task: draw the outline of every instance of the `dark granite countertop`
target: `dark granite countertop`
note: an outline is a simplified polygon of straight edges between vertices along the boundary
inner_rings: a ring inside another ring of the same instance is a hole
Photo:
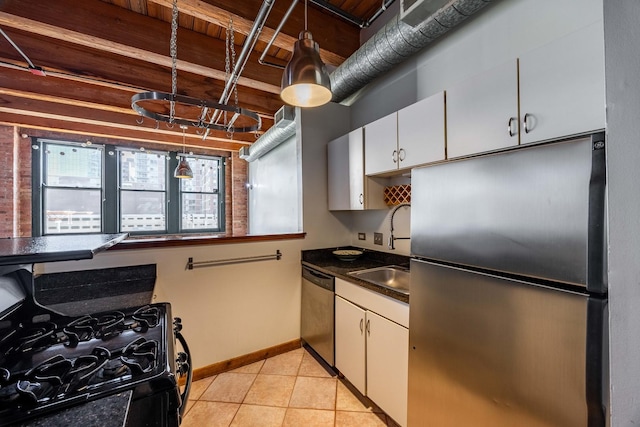
[[[402,302],[409,303],[409,296],[401,292],[385,287],[361,280],[353,276],[348,275],[348,273],[355,271],[384,266],[393,265],[409,268],[410,257],[402,255],[395,254],[354,247],[336,247],[323,249],[307,250],[302,251],[302,264],[368,289],[383,295],[388,296]],[[332,253],[335,249],[355,249],[362,250],[365,254],[353,261],[342,261],[336,258]]]
[[[129,233],[121,233],[117,234],[90,234],[78,236],[70,235],[56,235],[37,237],[14,237],[0,239],[0,265],[12,265],[87,259],[91,259],[97,253],[112,247],[126,238]]]
[[[126,420],[129,403],[133,391],[125,391],[112,395],[108,396],[63,410],[49,415],[43,416],[31,421],[19,425],[23,427],[120,427],[124,426]]]

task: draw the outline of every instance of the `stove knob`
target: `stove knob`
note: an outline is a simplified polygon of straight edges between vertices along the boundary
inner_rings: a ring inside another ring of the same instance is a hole
[[[180,377],[181,376],[186,375],[189,371],[189,364],[185,362],[181,363],[179,363],[177,367],[177,371]]]
[[[181,363],[183,363],[187,361],[187,354],[183,352],[179,352],[177,357],[176,362],[180,364]]]
[[[182,330],[182,326],[181,319],[176,317],[173,322],[174,326],[174,330],[175,332],[179,332]]]

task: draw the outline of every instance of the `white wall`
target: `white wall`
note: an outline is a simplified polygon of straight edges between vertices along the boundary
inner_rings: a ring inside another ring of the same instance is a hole
[[[302,205],[299,195],[302,191],[300,155],[299,144],[295,136],[293,136],[258,159],[249,164],[249,207],[248,211],[249,225],[249,233],[254,235],[298,232],[302,231]]]
[[[303,229],[307,234],[305,240],[305,248],[309,249],[349,245],[351,237],[349,230],[351,226],[351,216],[346,212],[328,212],[327,173],[327,143],[332,140],[348,132],[350,125],[350,113],[349,108],[338,104],[331,103],[319,108],[302,110],[297,108],[298,124],[297,135],[302,152],[303,190],[302,194],[303,206]]]
[[[640,1],[606,0],[604,4],[605,56],[607,115],[607,139],[609,226],[609,285],[611,398],[612,426],[627,426],[640,424],[640,264],[638,260],[640,252],[640,194],[638,187],[640,180],[640,65]]]
[[[161,249],[110,251],[98,254],[93,260],[43,264],[35,266],[37,273],[80,270],[152,263],[157,263],[157,277],[154,302],[168,301],[172,304],[173,315],[183,318],[183,333],[189,344],[195,369],[299,338],[300,300],[300,252],[304,239],[263,242],[180,247]],[[216,260],[259,255],[274,254],[278,249],[284,254],[280,261],[264,261],[188,270],[184,269],[190,256],[196,261]]]

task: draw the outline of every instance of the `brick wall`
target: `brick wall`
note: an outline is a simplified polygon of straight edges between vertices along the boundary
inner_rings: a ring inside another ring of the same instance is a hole
[[[18,188],[19,192],[18,201],[18,217],[17,221],[18,229],[18,236],[31,236],[32,224],[32,175],[31,171],[32,167],[32,142],[31,138],[20,138],[18,141],[18,163],[19,167],[18,182]]]
[[[232,230],[234,235],[241,235],[247,233],[248,203],[248,194],[246,186],[248,179],[248,163],[244,160],[240,159],[236,151],[232,155],[232,181],[233,207]]]
[[[0,237],[13,237],[14,205],[13,171],[14,151],[14,128],[0,126]]]
[[[31,138],[21,138],[14,127],[0,126],[0,237],[31,236]],[[15,156],[17,144],[17,156]]]
[[[31,138],[22,138],[15,127],[0,126],[0,238],[5,237],[31,236],[31,166],[32,142]],[[228,159],[225,173],[226,189],[225,199],[226,205],[226,229],[228,235],[241,235],[246,233],[247,203],[247,192],[244,184],[247,180],[247,165],[245,161],[240,159],[237,153],[232,153]],[[87,139],[80,136],[42,131],[28,131],[30,137],[40,137],[70,141],[83,141]],[[127,143],[100,138],[100,140],[92,138],[93,141],[103,144],[128,145]],[[16,160],[18,165],[18,175],[14,177],[14,140],[18,145],[18,155]],[[209,154],[229,156],[229,152],[201,153],[196,154]],[[17,193],[14,200],[14,178],[17,180]],[[17,228],[14,233],[14,220]],[[147,148],[161,148],[157,146]],[[17,208],[14,201],[17,200]]]

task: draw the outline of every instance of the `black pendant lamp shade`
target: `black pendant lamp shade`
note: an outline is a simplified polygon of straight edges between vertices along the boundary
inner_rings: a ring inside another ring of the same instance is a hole
[[[178,166],[174,169],[174,177],[182,179],[189,179],[193,178],[193,173],[186,159],[186,146],[185,137],[187,126],[185,125],[180,125],[183,135],[183,152],[180,158]]]
[[[189,179],[193,178],[193,173],[185,157],[181,155],[180,160],[178,165],[174,171],[174,178]]]
[[[305,30],[300,33],[299,38],[295,43],[292,56],[283,73],[282,82],[281,98],[290,105],[302,107],[316,107],[330,102],[332,97],[330,79],[325,65],[320,58],[318,44],[313,40],[310,32]]]

